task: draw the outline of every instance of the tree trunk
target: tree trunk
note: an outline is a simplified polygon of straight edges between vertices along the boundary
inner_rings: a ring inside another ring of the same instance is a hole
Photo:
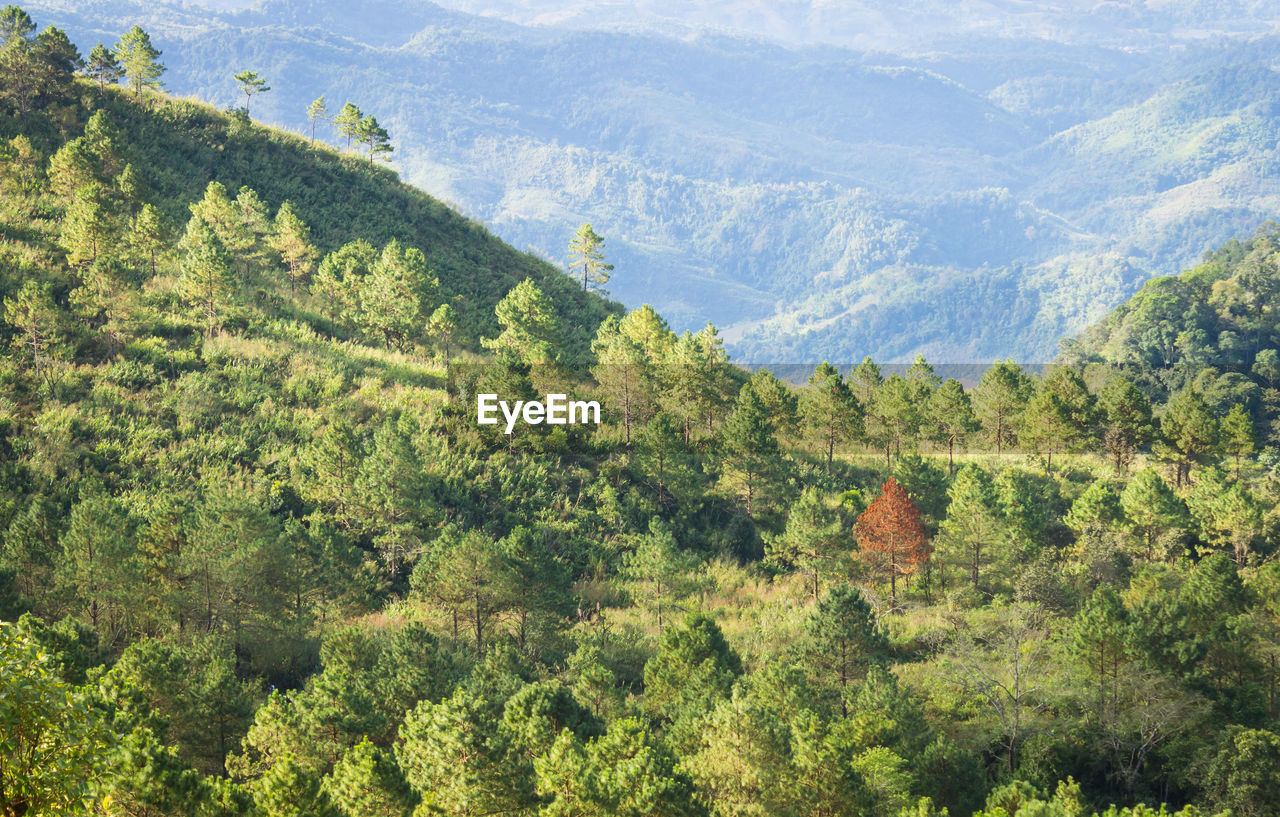
[[[1275,655],[1270,656],[1271,670],[1271,675],[1268,694],[1269,706],[1269,710],[1274,717],[1278,711],[1276,704],[1277,698],[1277,659]]]
[[[847,645],[842,641],[840,647],[840,670],[841,704],[842,718],[848,719],[846,688],[848,682],[847,671]]]
[[[625,443],[628,448],[631,446],[631,424],[632,418],[630,394],[630,379],[628,374],[624,382],[624,415]]]
[[[213,615],[211,597],[211,593],[209,569],[209,565],[206,558],[204,566],[205,589],[206,601],[206,632],[211,632]]]

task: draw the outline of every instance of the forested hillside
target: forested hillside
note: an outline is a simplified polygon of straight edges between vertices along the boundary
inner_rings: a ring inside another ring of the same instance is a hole
[[[333,151],[156,90],[162,60],[140,27],[89,53],[11,5],[0,11],[0,295],[0,814],[352,816],[397,815],[668,815],[1146,817],[1157,813],[1275,815],[1280,763],[1280,454],[1266,360],[1276,357],[1277,232],[1269,226],[1181,278],[1155,282],[1039,378],[1008,362],[993,364],[971,389],[938,377],[924,358],[891,375],[868,359],[850,372],[820,365],[802,388],[731,365],[715,327],[677,334],[648,306],[625,314],[399,182],[363,153]],[[603,403],[601,425],[477,425],[477,393],[513,400],[563,392]],[[1211,356],[1215,374],[1179,375],[1171,349]],[[1193,340],[1160,346],[1173,314]]]
[[[1132,298],[1080,336],[1063,341],[1061,360],[1076,365],[1104,364],[1121,368],[1157,400],[1188,386],[1202,393],[1219,412],[1239,402],[1254,416],[1263,420],[1268,434],[1280,432],[1280,367],[1277,310],[1280,305],[1280,281],[1276,274],[1277,253],[1280,249],[1280,226],[1267,221],[1247,241],[1232,240],[1213,252],[1206,253],[1201,264],[1178,275],[1151,280]]]
[[[735,358],[764,364],[911,360],[918,353],[948,363],[1051,360],[1060,337],[1082,331],[1156,274],[1173,274],[1232,236],[1250,231],[1280,206],[1277,159],[1276,9],[1260,2],[1125,4],[706,2],[665,9],[649,4],[498,2],[455,0],[443,4],[539,24],[521,25],[410,0],[212,3],[38,0],[42,15],[87,43],[114,38],[140,20],[169,54],[168,87],[221,106],[244,104],[231,74],[251,68],[273,87],[253,100],[255,116],[309,134],[308,104],[323,94],[334,112],[347,100],[376,115],[397,138],[395,161],[405,179],[462,208],[513,244],[561,264],[572,231],[586,220],[608,239],[612,295],[632,308],[650,302],[680,331],[717,324]],[[711,22],[722,15],[757,36],[738,36]],[[319,139],[344,143],[331,124],[320,122]]]
[[[89,113],[100,112],[99,124],[78,145],[70,168],[55,168],[52,185],[68,204],[85,180],[102,184],[103,206],[129,214],[150,202],[163,228],[180,229],[190,215],[187,207],[215,181],[232,200],[246,186],[252,189],[255,213],[246,219],[271,217],[285,201],[307,226],[312,244],[322,254],[359,238],[380,248],[392,240],[420,250],[431,274],[440,280],[439,300],[449,302],[458,312],[463,334],[474,344],[481,334],[494,330],[493,306],[514,282],[530,276],[553,296],[570,332],[568,339],[573,355],[584,356],[592,332],[610,309],[597,299],[582,294],[556,269],[537,258],[516,251],[443,204],[402,183],[387,169],[294,136],[258,127],[239,114],[228,115],[191,101],[163,98],[144,110],[123,95],[100,88],[97,97],[80,105],[63,106],[23,123],[19,118],[3,123],[5,139],[21,134],[30,144],[12,158],[13,167],[47,158],[72,136],[80,135]],[[36,226],[56,230],[55,211],[30,202],[15,216]],[[118,192],[126,166],[129,190]],[[96,161],[99,167],[86,169],[80,165]]]

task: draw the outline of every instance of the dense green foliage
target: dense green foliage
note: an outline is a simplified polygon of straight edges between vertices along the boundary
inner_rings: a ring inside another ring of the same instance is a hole
[[[1225,419],[1232,404],[1240,403],[1268,435],[1280,409],[1280,331],[1274,318],[1280,303],[1280,227],[1268,221],[1247,241],[1232,240],[1215,251],[1206,253],[1201,264],[1179,275],[1151,280],[1134,296],[1080,336],[1062,343],[1064,361],[1081,364],[1102,363],[1117,365],[1152,397],[1160,399],[1189,385],[1204,395],[1211,407]]]
[[[649,307],[621,316],[571,278],[510,250],[370,164],[141,87],[76,78],[4,10],[6,37],[25,40],[52,80],[2,104],[0,291],[3,295],[0,431],[0,814],[223,815],[813,815],[1154,815],[1158,807],[1271,816],[1280,738],[1280,478],[1270,403],[1219,399],[1220,388],[1151,366],[1131,376],[1061,365],[1033,378],[1011,363],[996,364],[970,389],[938,377],[924,359],[888,377],[869,359],[846,375],[824,364],[802,388],[730,365],[715,327],[678,335]],[[559,391],[602,402],[600,426],[477,425],[477,393],[519,400]],[[1275,344],[1271,309],[1263,310],[1250,372]],[[1258,286],[1279,280],[1271,254],[1258,263]]]
[[[45,175],[37,170],[72,136],[79,136],[89,114],[99,110],[108,135],[76,144],[63,162],[50,169],[49,187],[65,197],[59,202],[28,201],[21,220],[49,227],[49,220],[71,202],[81,205],[68,216],[127,199],[128,216],[146,203],[154,206],[161,230],[181,231],[189,218],[188,204],[200,198],[210,180],[218,182],[232,199],[245,185],[253,190],[269,216],[285,203],[309,230],[309,239],[322,255],[358,238],[380,248],[393,240],[421,252],[427,268],[439,278],[442,299],[454,305],[463,334],[473,342],[496,331],[493,306],[516,281],[530,277],[553,297],[567,329],[563,341],[571,359],[583,360],[595,327],[610,310],[598,299],[574,290],[572,283],[541,260],[515,251],[441,203],[396,180],[394,174],[277,131],[262,129],[238,116],[222,114],[195,103],[152,95],[147,113],[117,93],[91,94],[82,86],[72,95],[48,100],[45,114],[23,125],[16,116],[0,118],[0,137],[6,142],[22,133],[27,158],[5,165],[19,188]],[[102,166],[88,170],[104,188],[96,200],[82,183],[80,163],[97,161]],[[118,183],[125,166],[143,188],[125,193],[105,190]],[[85,156],[86,151],[112,151],[110,156]],[[31,167],[36,175],[27,178],[23,167]],[[115,224],[114,232],[125,232],[124,224]]]

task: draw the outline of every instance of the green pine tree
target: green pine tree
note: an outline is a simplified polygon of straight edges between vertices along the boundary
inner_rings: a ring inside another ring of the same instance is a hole
[[[270,91],[270,86],[266,85],[266,80],[262,78],[255,72],[251,70],[246,70],[232,75],[235,80],[241,93],[246,96],[245,115],[249,114],[252,96]]]
[[[661,635],[673,610],[682,610],[682,604],[695,589],[690,577],[699,562],[695,555],[680,549],[670,526],[656,518],[650,521],[648,534],[639,537],[634,550],[625,557],[622,574],[630,586],[630,593],[636,598],[653,614]]]
[[[1071,452],[1085,450],[1092,445],[1099,418],[1095,399],[1078,373],[1071,368],[1059,366],[1051,369],[1037,385],[1034,393],[1022,416],[1021,438],[1028,447],[1046,453],[1046,471],[1051,470],[1053,451]]]
[[[63,353],[62,343],[63,331],[61,314],[52,298],[52,289],[50,285],[29,278],[18,292],[4,300],[4,321],[16,330],[11,342],[17,357],[28,362],[34,375],[48,386],[53,385],[57,362],[62,359]]]
[[[545,365],[557,363],[560,344],[559,320],[551,302],[531,279],[523,279],[496,305],[495,312],[502,331],[496,338],[482,340],[482,345],[497,352],[506,351],[530,365]]]
[[[995,585],[987,571],[990,566],[999,559],[1010,546],[1010,531],[1002,516],[993,481],[985,470],[973,464],[966,464],[959,469],[948,491],[949,505],[935,542],[935,555],[945,567],[954,567],[967,574],[974,591],[983,592],[983,575],[989,576],[986,585],[989,589]]]
[[[483,654],[500,617],[511,609],[520,586],[518,573],[508,557],[497,548],[493,540],[478,531],[462,533],[450,531],[435,541],[415,566],[411,581],[415,593],[439,607],[452,620],[454,640],[462,638],[462,626],[471,630],[471,637],[477,655]]]
[[[1235,478],[1239,481],[1241,457],[1253,455],[1255,449],[1255,437],[1253,421],[1243,404],[1235,403],[1222,421],[1221,428],[1223,444],[1227,454],[1233,457]]]
[[[410,817],[419,799],[408,784],[393,754],[372,744],[366,739],[348,750],[324,782],[324,789],[329,799],[344,817]]]
[[[1088,530],[1100,531],[1108,530],[1117,525],[1124,517],[1121,500],[1113,485],[1107,481],[1099,479],[1091,483],[1086,489],[1073,503],[1068,513],[1063,518],[1063,522],[1082,537]]]
[[[973,400],[975,411],[989,441],[995,446],[997,456],[1001,455],[1005,447],[1017,444],[1018,420],[1033,391],[1033,383],[1011,359],[1003,362],[998,361],[985,371],[974,390]]]
[[[35,198],[32,194],[39,190],[44,179],[43,158],[26,135],[19,135],[14,137],[7,143],[0,141],[0,190],[18,195],[13,196],[19,206],[19,212],[25,213],[31,200]]]
[[[1114,373],[1105,383],[1099,395],[1099,404],[1104,416],[1104,429],[1103,444],[1113,463],[1118,474],[1123,473],[1136,452],[1154,439],[1155,431],[1152,407],[1140,390],[1129,380]]]
[[[1134,475],[1129,481],[1119,499],[1124,513],[1126,529],[1139,540],[1145,551],[1146,559],[1151,560],[1154,556],[1157,544],[1168,534],[1186,529],[1189,523],[1185,506],[1165,481],[1154,469],[1146,468]]]
[[[385,159],[394,149],[391,144],[388,132],[378,122],[374,116],[370,115],[359,119],[353,137],[366,148],[370,165],[373,165],[375,157]]]
[[[532,765],[513,751],[510,734],[502,728],[502,711],[506,696],[480,687],[459,686],[452,695],[439,703],[422,702],[409,714],[400,730],[397,758],[414,790],[439,813],[461,817],[484,814],[521,813],[537,805]]]
[[[1174,395],[1169,401],[1161,418],[1159,437],[1153,449],[1153,455],[1160,461],[1168,463],[1174,467],[1176,487],[1180,488],[1189,480],[1193,466],[1210,464],[1216,459],[1220,441],[1219,424],[1202,396],[1195,389],[1187,388]]]
[[[800,392],[801,415],[808,435],[817,442],[826,460],[827,470],[831,471],[835,451],[838,446],[855,440],[862,434],[862,415],[861,406],[837,370],[825,361],[810,376],[807,388]]]
[[[953,379],[948,379],[932,392],[924,408],[928,437],[937,442],[946,443],[948,450],[948,474],[955,474],[954,454],[957,444],[963,447],[971,434],[982,428],[975,415],[970,397],[959,382]]]
[[[583,223],[569,243],[569,270],[574,271],[580,270],[583,291],[586,291],[593,287],[601,292],[610,279],[610,273],[615,266],[605,263],[602,249],[605,239],[597,234],[589,223]]]
[[[443,355],[443,359],[446,370],[450,366],[452,350],[459,337],[460,331],[457,314],[451,305],[445,303],[438,306],[428,319],[425,330],[427,336],[437,351]]]
[[[737,484],[739,494],[744,500],[747,517],[753,516],[774,485],[781,460],[781,453],[776,439],[774,426],[764,405],[748,382],[743,385],[720,431],[719,448],[721,470]]]
[[[848,559],[850,536],[843,528],[839,515],[826,501],[818,489],[809,486],[790,508],[783,533],[769,540],[766,549],[766,559],[782,566],[799,570],[805,577],[805,585],[812,599],[818,600],[823,582],[847,574],[849,567]]]
[[[102,42],[98,42],[91,50],[87,62],[85,72],[90,79],[98,84],[100,91],[104,91],[107,85],[114,85],[126,75],[124,69],[116,57]]]
[[[315,142],[315,133],[318,122],[330,120],[330,115],[323,95],[310,103],[306,111],[307,118],[311,125],[310,137],[312,142]]]
[[[887,634],[860,590],[847,584],[833,587],[818,603],[805,623],[806,646],[805,655],[817,687],[829,689],[838,701],[842,718],[849,715],[848,703],[857,683],[864,678],[870,665],[887,657],[889,645]]]
[[[231,272],[231,257],[217,234],[199,215],[195,215],[188,223],[185,235],[180,243],[181,259],[180,291],[185,301],[194,308],[204,321],[206,337],[211,337],[224,320],[233,288]]]
[[[346,102],[340,110],[333,118],[333,122],[340,135],[347,139],[346,149],[350,150],[352,142],[358,134],[363,115],[359,108],[350,102]]]
[[[133,256],[142,260],[146,263],[152,275],[156,274],[157,260],[168,244],[169,232],[157,208],[150,204],[144,204],[133,221],[132,228],[126,238],[126,242]]]
[[[596,360],[590,371],[603,392],[605,412],[622,426],[624,445],[631,447],[633,430],[647,422],[653,411],[655,386],[651,363],[642,345],[623,331],[619,321],[615,316],[609,316],[601,324],[592,345],[592,352]]]
[[[743,672],[741,659],[724,638],[723,632],[711,618],[701,614],[691,614],[681,625],[667,628],[660,638],[657,651],[644,667],[644,706],[647,713],[661,721],[672,723],[680,721],[688,722],[711,711],[718,701],[728,698],[735,681]]]
[[[315,272],[318,252],[311,241],[311,234],[307,225],[296,214],[290,201],[284,201],[278,210],[272,225],[272,230],[267,242],[279,256],[286,269],[290,284],[290,293],[294,292],[298,284],[303,284]]]
[[[114,56],[119,63],[129,84],[133,87],[136,99],[141,100],[143,90],[160,86],[159,78],[166,68],[157,60],[162,53],[153,47],[149,34],[136,24],[121,37],[114,50]]]
[[[255,804],[260,813],[276,815],[280,817],[344,817],[326,793],[319,777],[300,765],[291,756],[285,756],[270,767],[262,777],[254,781],[251,787]]]
[[[106,191],[95,181],[77,190],[74,199],[68,208],[62,224],[60,242],[67,254],[67,261],[74,265],[90,265],[101,256],[111,252],[114,238],[116,232],[110,199]]]

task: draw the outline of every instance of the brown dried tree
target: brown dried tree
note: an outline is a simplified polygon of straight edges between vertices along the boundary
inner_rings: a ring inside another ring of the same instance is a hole
[[[896,480],[891,477],[883,485],[880,494],[857,519],[854,530],[858,546],[855,557],[862,561],[877,576],[888,578],[891,589],[891,607],[896,608],[896,594],[897,578],[912,575],[928,557],[927,537],[919,511]]]

